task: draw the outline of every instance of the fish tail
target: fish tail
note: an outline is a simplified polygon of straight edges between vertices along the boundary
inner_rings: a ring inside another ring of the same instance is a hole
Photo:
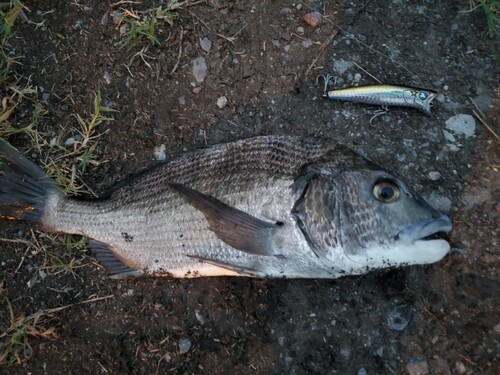
[[[8,143],[0,138],[0,219],[31,221],[43,225],[44,212],[50,202],[54,202],[53,198],[59,199],[62,194],[55,182],[43,172],[40,168],[30,161]]]

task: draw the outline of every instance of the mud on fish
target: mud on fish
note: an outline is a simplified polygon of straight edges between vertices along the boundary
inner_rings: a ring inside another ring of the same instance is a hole
[[[281,136],[262,136],[214,146],[186,154],[130,181],[106,198],[94,200],[80,200],[66,197],[52,179],[6,142],[0,140],[0,217],[4,219],[25,220],[38,225],[46,231],[83,235],[90,238],[89,245],[113,277],[148,275],[176,277],[194,277],[232,275],[241,276],[304,278],[334,278],[344,275],[362,274],[374,269],[438,262],[450,249],[448,242],[433,235],[451,230],[451,220],[431,207],[398,177],[347,148],[328,139]]]

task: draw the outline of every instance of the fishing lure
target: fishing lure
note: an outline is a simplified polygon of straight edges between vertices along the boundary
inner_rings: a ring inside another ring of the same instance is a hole
[[[339,89],[328,90],[328,85],[332,78],[330,75],[326,76],[318,76],[317,83],[321,77],[325,80],[324,93],[324,97],[328,99],[350,101],[383,106],[384,110],[381,114],[387,112],[387,106],[400,106],[416,108],[429,116],[432,105],[432,101],[436,96],[436,92],[425,89],[392,85],[372,85]]]

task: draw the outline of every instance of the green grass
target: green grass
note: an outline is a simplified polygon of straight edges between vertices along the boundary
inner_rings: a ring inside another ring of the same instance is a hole
[[[491,37],[496,37],[500,36],[500,0],[480,0],[481,6],[486,16],[488,28],[489,33]]]
[[[142,11],[127,10],[123,8],[121,22],[125,24],[125,31],[122,36],[122,39],[116,44],[120,48],[127,47],[129,50],[138,45],[145,43],[151,45],[159,45],[160,42],[157,36],[157,26],[159,21],[164,21],[171,25],[173,24],[173,19],[177,16],[175,12],[158,7]]]

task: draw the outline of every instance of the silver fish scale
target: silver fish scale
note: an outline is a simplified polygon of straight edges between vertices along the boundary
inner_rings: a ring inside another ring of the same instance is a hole
[[[291,212],[295,200],[290,189],[302,166],[315,161],[332,148],[331,141],[277,136],[268,136],[207,148],[183,156],[139,177],[112,194],[111,199],[89,202],[61,199],[44,218],[44,226],[58,231],[82,234],[107,244],[115,249],[115,254],[127,265],[134,268],[146,269],[148,273],[161,273],[179,276],[179,272],[196,272],[200,267],[200,261],[187,255],[236,264],[250,265],[265,274],[268,269],[291,277],[295,274],[304,275],[304,269],[313,270],[319,265],[318,260],[303,254],[312,253],[302,235],[298,230]],[[282,246],[289,249],[288,254],[293,261],[293,266],[279,258],[257,256],[236,250],[222,242],[208,229],[205,216],[168,188],[169,182],[178,182],[220,199],[226,203],[260,219],[268,221],[280,221],[284,223],[283,235],[278,240]]]

